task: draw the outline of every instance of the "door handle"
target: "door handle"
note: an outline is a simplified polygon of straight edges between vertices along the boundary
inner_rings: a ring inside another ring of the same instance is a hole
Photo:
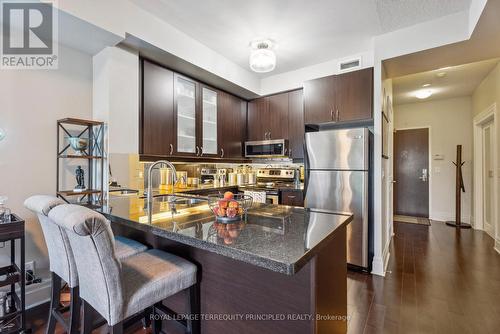
[[[423,170],[422,168],[422,175],[418,178],[424,182],[426,182],[428,178],[427,171],[428,170],[424,168]]]
[[[173,144],[170,144],[170,155],[174,154],[173,153]]]
[[[221,148],[221,158],[225,157],[224,156],[224,150],[225,149]]]

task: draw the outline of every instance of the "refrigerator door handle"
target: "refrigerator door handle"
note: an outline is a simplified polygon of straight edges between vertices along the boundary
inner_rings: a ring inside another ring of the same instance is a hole
[[[304,140],[304,145],[303,143],[304,149],[304,169],[305,173],[304,178],[304,188],[303,193],[304,201],[306,198],[307,191],[308,185],[308,181],[310,176],[309,163],[309,158],[307,148],[306,140]]]

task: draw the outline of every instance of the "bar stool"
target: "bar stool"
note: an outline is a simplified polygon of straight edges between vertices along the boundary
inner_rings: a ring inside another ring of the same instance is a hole
[[[55,330],[56,321],[60,323],[68,333],[77,333],[79,326],[80,309],[79,286],[79,280],[72,249],[64,230],[57,225],[46,216],[53,208],[66,203],[57,197],[44,195],[36,195],[27,199],[24,203],[26,207],[37,214],[44,236],[48,250],[52,283],[51,289],[52,289],[48,324],[47,327],[47,334],[52,334]],[[124,259],[147,250],[146,246],[133,240],[121,237],[117,237],[114,241],[115,253],[118,258]],[[70,303],[69,307],[60,308],[61,283],[62,279],[66,282],[70,289]],[[69,310],[70,313],[68,321],[64,320],[63,314]]]
[[[56,207],[49,212],[49,218],[65,229],[74,254],[80,282],[80,294],[83,304],[83,320],[82,333],[86,334],[91,332],[89,312],[93,309],[106,319],[111,334],[122,334],[124,321],[148,309],[152,309],[155,320],[153,324],[153,333],[161,333],[161,322],[156,319],[165,311],[161,303],[164,299],[186,289],[190,297],[188,301],[190,315],[185,324],[187,333],[199,333],[199,291],[197,281],[197,269],[194,264],[177,256],[155,249],[146,251],[122,260],[118,259],[113,249],[113,234],[108,220],[100,214],[84,207],[67,204],[63,204]]]

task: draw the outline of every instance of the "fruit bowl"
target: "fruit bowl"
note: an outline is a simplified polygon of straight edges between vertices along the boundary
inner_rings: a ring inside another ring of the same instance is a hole
[[[231,192],[227,192],[223,195],[208,195],[208,204],[211,210],[216,217],[217,221],[224,223],[235,222],[240,221],[249,208],[251,208],[254,199],[250,196],[241,194],[234,194]]]

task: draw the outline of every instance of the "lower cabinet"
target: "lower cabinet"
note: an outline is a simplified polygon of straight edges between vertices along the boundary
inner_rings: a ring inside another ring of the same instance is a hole
[[[303,191],[301,190],[281,190],[280,193],[280,204],[284,205],[293,206],[303,207],[304,205]]]

